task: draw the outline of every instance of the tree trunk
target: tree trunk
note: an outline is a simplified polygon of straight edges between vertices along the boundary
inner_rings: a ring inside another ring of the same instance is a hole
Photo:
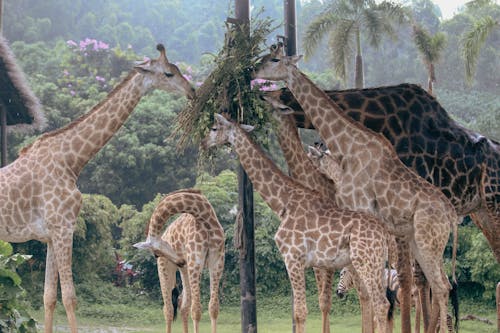
[[[360,31],[359,33],[359,29],[356,33],[356,48],[357,50],[355,68],[355,88],[360,89],[364,87],[363,62],[361,52]]]

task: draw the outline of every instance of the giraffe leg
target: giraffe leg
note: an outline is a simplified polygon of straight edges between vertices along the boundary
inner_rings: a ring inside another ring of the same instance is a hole
[[[332,285],[333,280],[334,272],[333,270],[329,270],[317,268],[314,268],[314,272],[318,291],[319,304],[320,310],[322,314],[322,333],[330,333],[330,328],[329,313],[331,309]]]
[[[75,289],[74,288],[71,263],[72,263],[72,235],[64,240],[56,240],[53,244],[54,248],[53,249],[56,256],[57,264],[57,268],[59,275],[61,287],[62,301],[65,308],[67,318],[71,333],[77,333],[77,325],[75,313],[77,302]]]
[[[414,278],[418,291],[418,296],[420,300],[421,309],[421,313],[423,320],[424,331],[428,329],[429,325],[431,307],[430,302],[430,290],[428,281],[427,281],[423,272],[417,261],[415,264]]]
[[[415,304],[415,333],[420,333],[420,329],[421,313],[421,298],[419,294],[415,294],[414,296]]]
[[[405,238],[397,237],[396,240],[398,256],[397,268],[398,276],[401,292],[401,296],[399,300],[400,305],[401,325],[401,333],[411,333],[411,293],[412,277],[410,261],[410,249],[408,241]]]
[[[360,305],[362,321],[362,333],[374,333],[375,329],[373,321],[373,312],[372,305],[370,301],[368,292],[365,285],[360,281],[359,277],[356,277],[357,282],[355,283]]]
[[[47,243],[47,248],[46,267],[45,271],[44,294],[44,309],[45,313],[44,324],[44,333],[52,333],[53,327],[53,316],[57,300],[57,285],[58,281],[57,262],[53,251],[53,247],[51,242]]]
[[[157,266],[161,290],[163,301],[163,311],[166,324],[166,333],[172,333],[172,322],[174,318],[174,311],[172,301],[172,291],[175,286],[175,275],[177,268],[177,266],[164,257],[158,257],[157,262]]]
[[[208,260],[209,264],[210,278],[210,290],[209,313],[211,321],[211,332],[216,333],[217,329],[217,320],[219,313],[219,283],[223,272],[224,264],[224,255],[223,250],[221,254],[220,252],[214,254],[210,252]]]
[[[189,265],[188,270],[189,281],[191,289],[191,316],[193,323],[194,329],[194,333],[199,333],[199,323],[201,319],[201,310],[200,287],[201,274],[203,266],[199,264]],[[194,260],[191,262],[193,263],[200,262]]]
[[[181,278],[183,286],[183,290],[180,296],[181,303],[180,304],[180,311],[183,324],[183,332],[188,333],[188,320],[189,312],[191,305],[191,286],[189,278],[188,272],[185,266],[180,269]]]
[[[295,320],[296,326],[296,333],[305,333],[305,323],[307,315],[307,310],[305,288],[305,272],[304,274],[305,267],[300,261],[285,257],[285,262],[291,284],[292,288],[293,298],[293,315]]]

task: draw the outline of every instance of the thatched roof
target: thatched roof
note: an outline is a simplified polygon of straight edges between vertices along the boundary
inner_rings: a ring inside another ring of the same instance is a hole
[[[22,71],[16,63],[15,57],[4,38],[0,35],[0,106],[6,108],[8,129],[13,130],[30,131],[43,129],[46,123],[46,120],[39,101],[29,87]]]

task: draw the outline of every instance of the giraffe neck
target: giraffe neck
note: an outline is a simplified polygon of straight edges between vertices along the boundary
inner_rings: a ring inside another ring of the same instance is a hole
[[[92,110],[63,128],[48,133],[42,136],[30,146],[24,149],[23,152],[36,154],[37,150],[47,149],[51,153],[60,160],[64,160],[67,167],[77,176],[85,165],[111,138],[118,130],[128,118],[142,97],[146,92],[143,82],[144,76],[134,70],[117,86],[108,95],[106,99],[96,105]]]
[[[309,188],[320,192],[324,197],[334,199],[335,192],[335,188],[332,180],[317,171],[307,155],[302,145],[296,125],[295,121],[292,115],[281,115],[277,117],[278,129],[277,134],[279,143],[282,150],[289,169],[289,172],[292,177],[303,185]]]
[[[298,70],[296,66],[291,66],[288,77],[287,82],[288,87],[299,103],[326,144],[332,151],[336,151],[342,155],[346,155],[350,152],[356,149],[356,146],[363,146],[373,140],[372,133],[348,117],[342,112],[341,108],[328,97],[325,92],[316,86],[308,77]]]
[[[200,191],[194,190],[191,191],[183,190],[166,195],[155,209],[150,220],[148,230],[149,230],[148,234],[153,237],[161,237],[163,227],[170,217],[176,214],[183,213],[190,214],[198,221],[218,221],[213,208],[204,195]]]
[[[279,215],[283,212],[290,192],[294,186],[291,179],[287,176],[276,166],[274,162],[270,160],[260,148],[252,142],[247,134],[235,124],[235,135],[231,143],[239,157],[240,163],[248,175],[255,189],[275,213]]]

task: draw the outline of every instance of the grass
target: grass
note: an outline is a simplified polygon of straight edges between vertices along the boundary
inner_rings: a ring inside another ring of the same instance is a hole
[[[148,301],[140,297],[135,301],[130,299],[127,304],[81,304],[78,309],[77,316],[80,331],[84,333],[112,333],[116,332],[135,333],[165,333],[165,326],[161,306],[158,302]],[[257,325],[259,333],[290,333],[292,328],[290,298],[286,297],[258,298],[257,302]],[[360,316],[356,309],[356,301],[353,296],[347,303],[335,299],[332,306],[331,323],[331,331],[337,333],[361,332]],[[218,333],[233,333],[241,331],[240,316],[241,316],[239,306],[223,304],[218,321]],[[494,324],[496,320],[494,305],[478,304],[471,302],[461,302],[461,316],[468,314],[473,314],[479,317],[487,318]],[[306,332],[321,332],[321,317],[318,310],[315,296],[309,296],[309,314],[306,324]],[[477,321],[461,321],[460,326],[460,333],[496,333],[497,329],[494,325],[490,325]],[[55,319],[55,332],[68,332],[64,308],[58,303]],[[210,320],[206,310],[207,302],[203,302],[204,311],[200,325],[200,332],[210,332]],[[182,332],[182,324],[179,319],[173,323],[173,332]],[[35,317],[39,322],[43,322],[43,309],[34,312]],[[396,316],[394,333],[400,331],[399,315]],[[190,332],[192,332],[192,325],[190,321]]]

